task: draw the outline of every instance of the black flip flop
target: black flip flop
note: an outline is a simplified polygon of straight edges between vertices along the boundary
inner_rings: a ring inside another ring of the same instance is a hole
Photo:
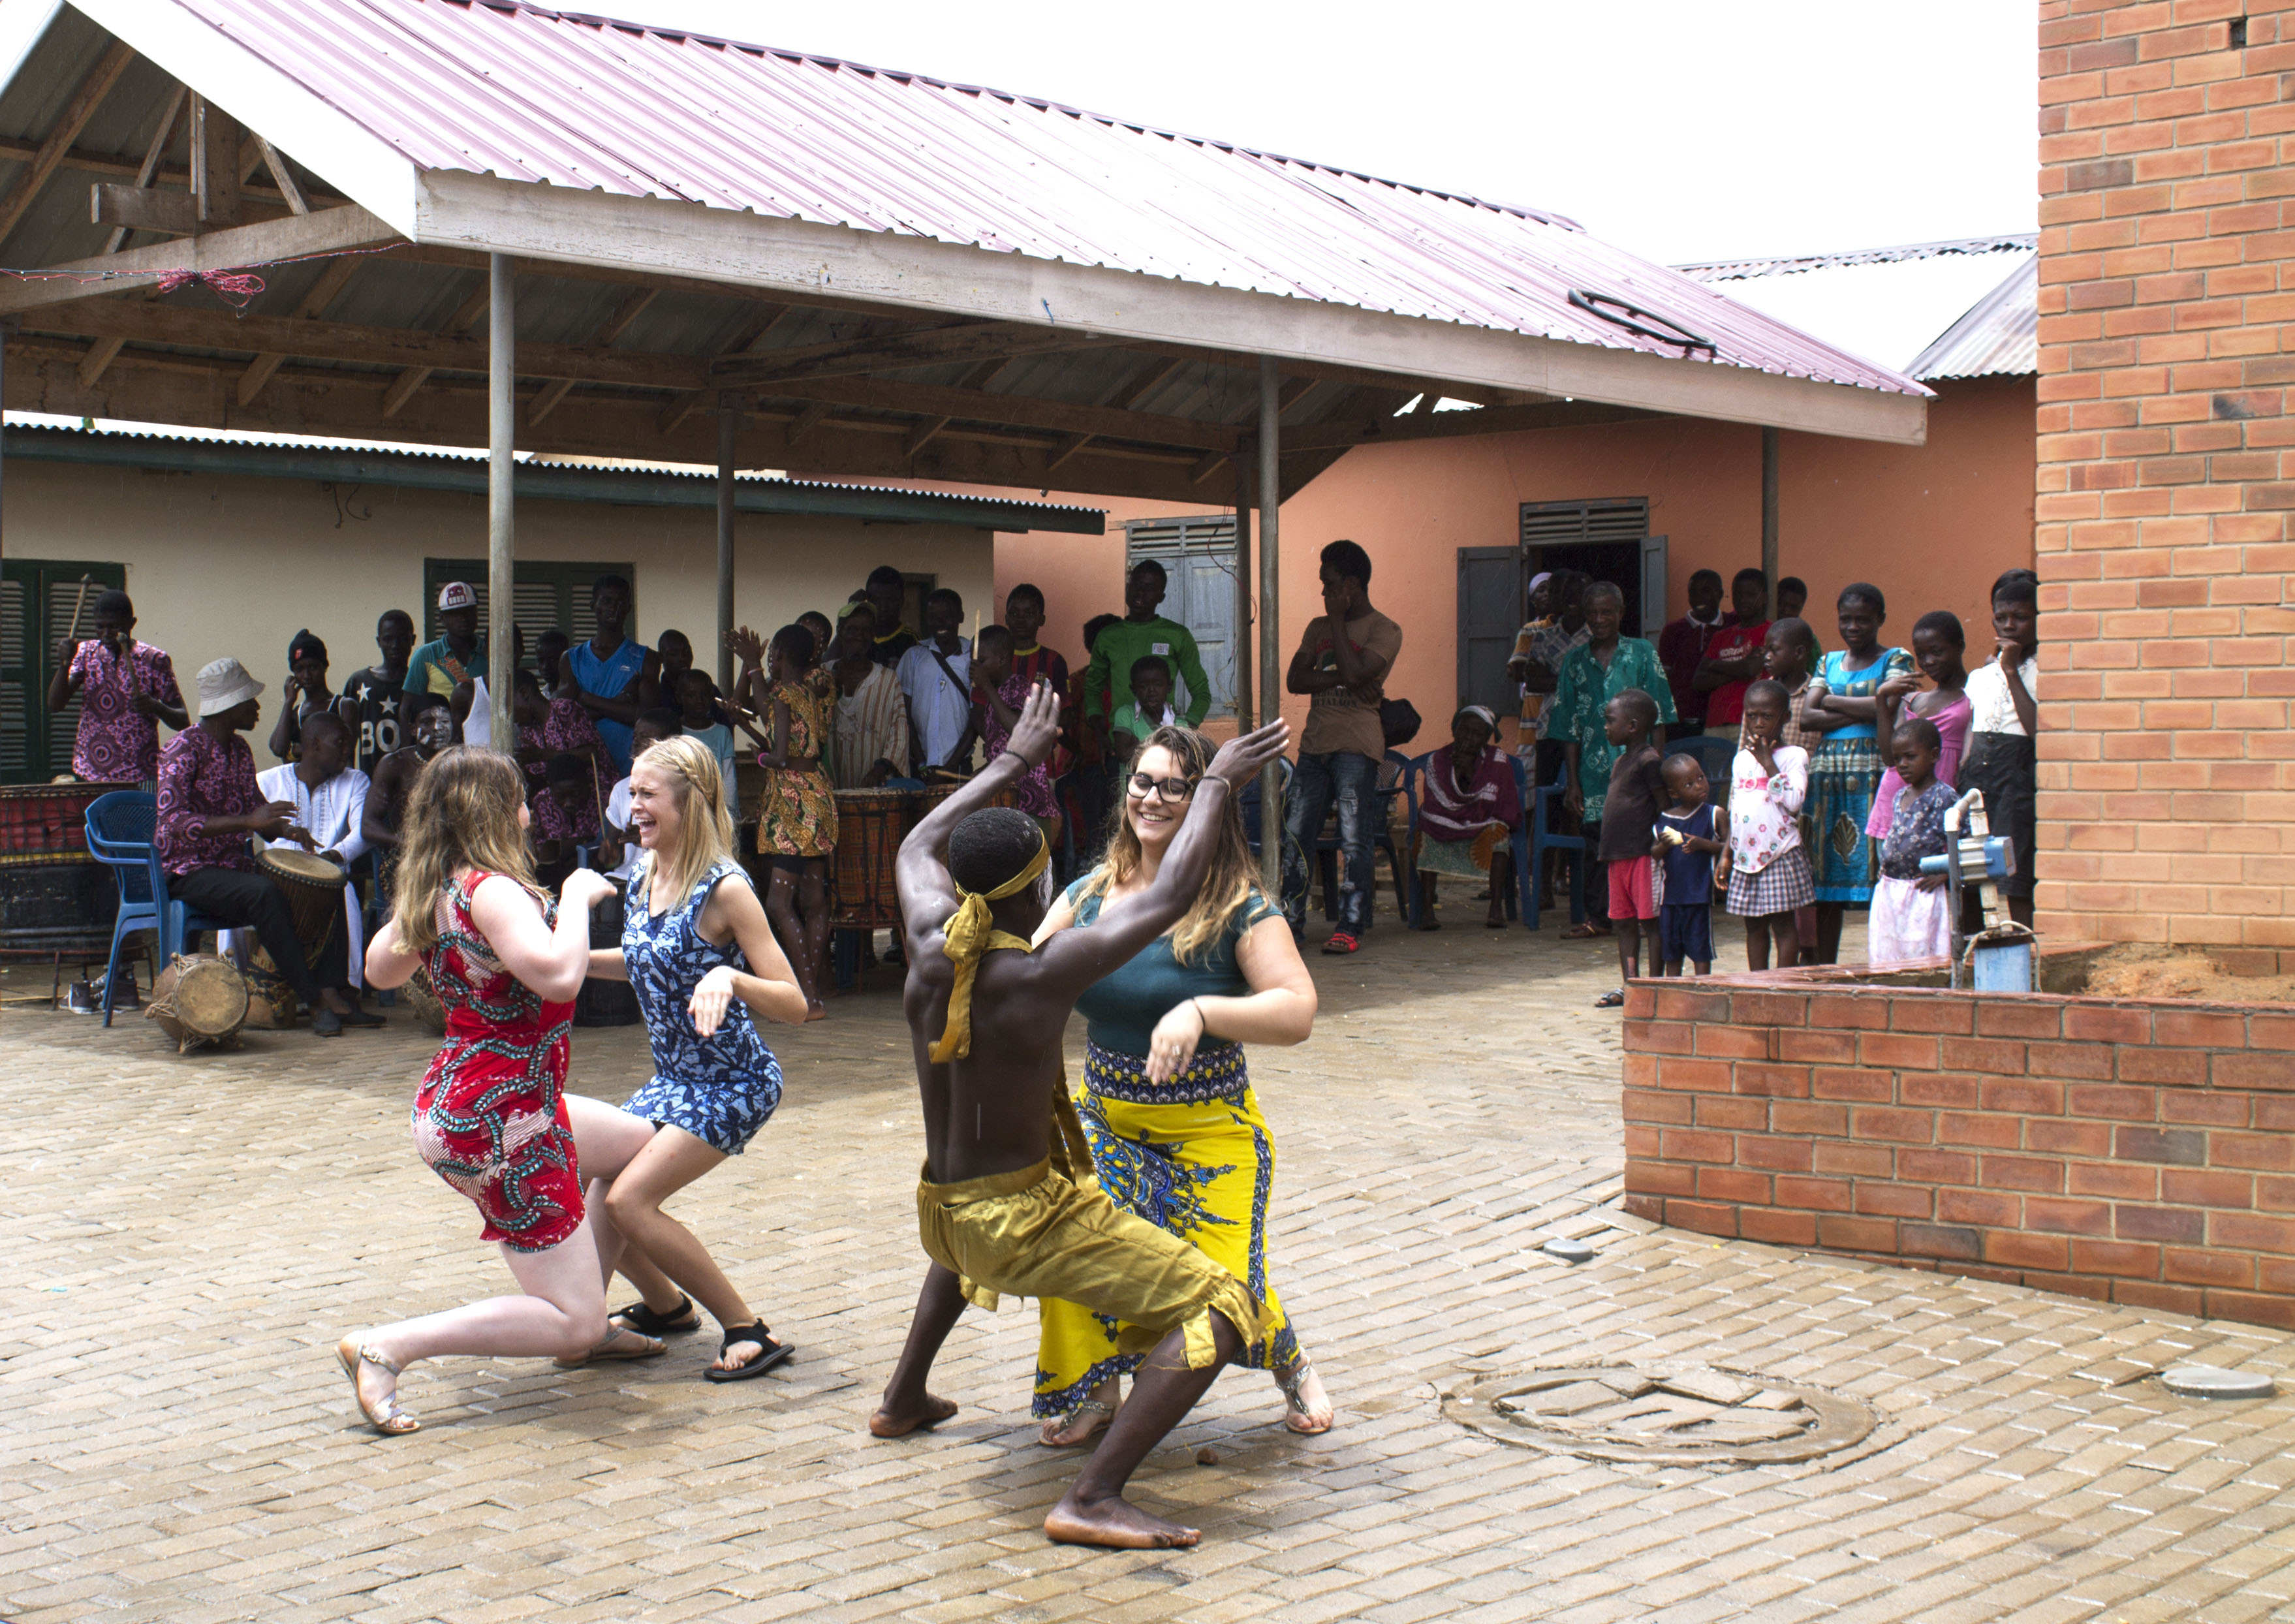
[[[641,1334],[658,1338],[672,1334],[690,1333],[700,1328],[701,1318],[690,1296],[683,1296],[679,1306],[666,1313],[655,1311],[641,1299],[638,1302],[615,1311],[608,1316],[609,1320]]]
[[[721,1339],[720,1356],[731,1345],[745,1342],[759,1343],[764,1351],[744,1365],[729,1370],[713,1366],[705,1369],[704,1379],[715,1383],[739,1381],[760,1375],[790,1359],[796,1351],[795,1345],[777,1342],[769,1334],[768,1327],[761,1321],[747,1326],[727,1328]]]

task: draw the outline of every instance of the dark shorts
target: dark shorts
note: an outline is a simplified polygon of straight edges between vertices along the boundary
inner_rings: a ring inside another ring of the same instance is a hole
[[[1666,903],[1661,906],[1658,926],[1660,962],[1665,963],[1685,962],[1711,963],[1714,957],[1709,904],[1703,902],[1693,903]]]
[[[2018,873],[2000,884],[2001,895],[2025,899],[2034,895],[2036,836],[2036,752],[2033,741],[2026,736],[1984,732],[1971,733],[1960,769],[1960,789],[1981,791],[1990,835],[2008,837],[2014,845]]]

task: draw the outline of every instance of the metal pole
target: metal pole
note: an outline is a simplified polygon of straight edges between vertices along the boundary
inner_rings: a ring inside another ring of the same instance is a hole
[[[511,660],[515,646],[515,590],[514,482],[515,376],[514,265],[511,257],[498,253],[490,255],[488,407],[489,412],[487,658],[493,748],[510,753],[516,749],[512,712],[516,689]]]
[[[1780,576],[1778,510],[1778,450],[1779,430],[1772,426],[1761,428],[1761,567],[1767,582],[1768,601],[1772,616],[1776,613],[1777,583]]]
[[[1240,454],[1233,461],[1236,482],[1235,565],[1236,601],[1233,640],[1234,700],[1238,731],[1248,731],[1254,727],[1253,632],[1253,596],[1250,578],[1252,503],[1249,462]]]
[[[1262,355],[1260,365],[1259,474],[1257,490],[1260,521],[1261,585],[1257,639],[1260,659],[1260,693],[1266,715],[1270,721],[1282,714],[1278,608],[1280,479],[1279,473],[1279,378],[1275,359]],[[1284,812],[1279,766],[1270,762],[1262,778],[1262,883],[1270,895],[1280,897]]]
[[[729,402],[721,402],[718,416],[718,462],[716,482],[716,679],[720,692],[730,696],[733,679],[732,652],[728,641],[734,626],[735,456],[741,413]]]

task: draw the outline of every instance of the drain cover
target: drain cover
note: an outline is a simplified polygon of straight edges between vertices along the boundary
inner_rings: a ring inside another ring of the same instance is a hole
[[[2169,1368],[2160,1374],[2161,1383],[2171,1392],[2181,1396],[2220,1400],[2270,1398],[2277,1392],[2272,1379],[2259,1375],[2203,1365],[2185,1365]]]
[[[1801,1463],[1850,1447],[1869,1435],[1879,1418],[1865,1405],[1825,1391],[1752,1373],[1700,1366],[1654,1367],[1597,1365],[1538,1368],[1483,1377],[1445,1394],[1442,1411],[1450,1419],[1505,1444],[1611,1461],[1726,1465]]]

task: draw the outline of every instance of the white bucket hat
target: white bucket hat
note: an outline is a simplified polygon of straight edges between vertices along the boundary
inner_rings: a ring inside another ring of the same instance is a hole
[[[264,692],[265,684],[252,677],[238,659],[227,657],[214,661],[200,669],[196,681],[200,702],[199,715],[201,719],[226,712]]]

